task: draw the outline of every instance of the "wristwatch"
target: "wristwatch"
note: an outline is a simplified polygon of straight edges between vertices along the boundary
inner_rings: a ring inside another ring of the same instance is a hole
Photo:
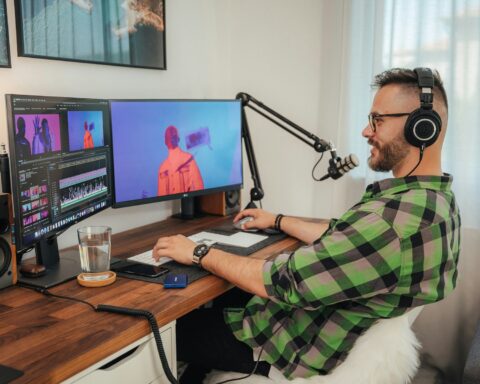
[[[193,255],[193,263],[200,267],[202,267],[201,263],[201,259],[207,255],[211,247],[204,243],[203,243],[198,245],[194,248]]]

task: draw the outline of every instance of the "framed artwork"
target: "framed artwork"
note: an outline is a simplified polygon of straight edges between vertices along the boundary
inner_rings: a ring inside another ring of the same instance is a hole
[[[9,42],[8,29],[7,17],[6,8],[6,0],[0,0],[0,67],[11,67],[10,60]]]
[[[20,56],[101,64],[158,69],[166,69],[165,28],[165,0],[15,0],[18,50]]]

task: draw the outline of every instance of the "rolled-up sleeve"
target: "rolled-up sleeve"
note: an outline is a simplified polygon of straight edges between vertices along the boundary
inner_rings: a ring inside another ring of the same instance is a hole
[[[337,221],[332,229],[326,232],[314,245],[303,247],[289,255],[281,255],[275,259],[264,264],[263,271],[264,284],[269,297],[275,301],[306,309],[312,309],[362,297],[368,297],[391,291],[396,285],[399,279],[402,262],[401,242],[393,227],[377,213],[356,211]]]

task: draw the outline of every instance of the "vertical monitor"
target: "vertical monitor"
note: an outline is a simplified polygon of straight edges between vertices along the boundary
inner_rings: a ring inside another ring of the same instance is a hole
[[[70,226],[106,208],[111,205],[111,158],[109,108],[107,100],[14,95],[6,95],[7,105],[12,188],[15,218],[15,239],[18,252],[24,250],[38,243],[52,238]],[[37,250],[37,261],[40,256]],[[50,264],[56,264],[54,259]]]
[[[241,100],[118,100],[110,101],[114,179],[114,207],[119,207],[188,197],[215,192],[241,188],[243,182],[242,167],[241,122]]]

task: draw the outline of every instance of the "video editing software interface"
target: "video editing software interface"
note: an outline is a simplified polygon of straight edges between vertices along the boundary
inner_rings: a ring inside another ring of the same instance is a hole
[[[32,96],[7,95],[7,102],[13,187],[16,222],[16,235],[17,249],[21,250],[44,238],[51,236],[79,221],[111,205],[111,162],[109,107],[108,100],[78,99]]]
[[[242,167],[241,123],[241,102],[237,100],[119,100],[110,102],[114,180],[114,206],[118,207],[204,194],[224,190],[241,188],[243,182]]]

